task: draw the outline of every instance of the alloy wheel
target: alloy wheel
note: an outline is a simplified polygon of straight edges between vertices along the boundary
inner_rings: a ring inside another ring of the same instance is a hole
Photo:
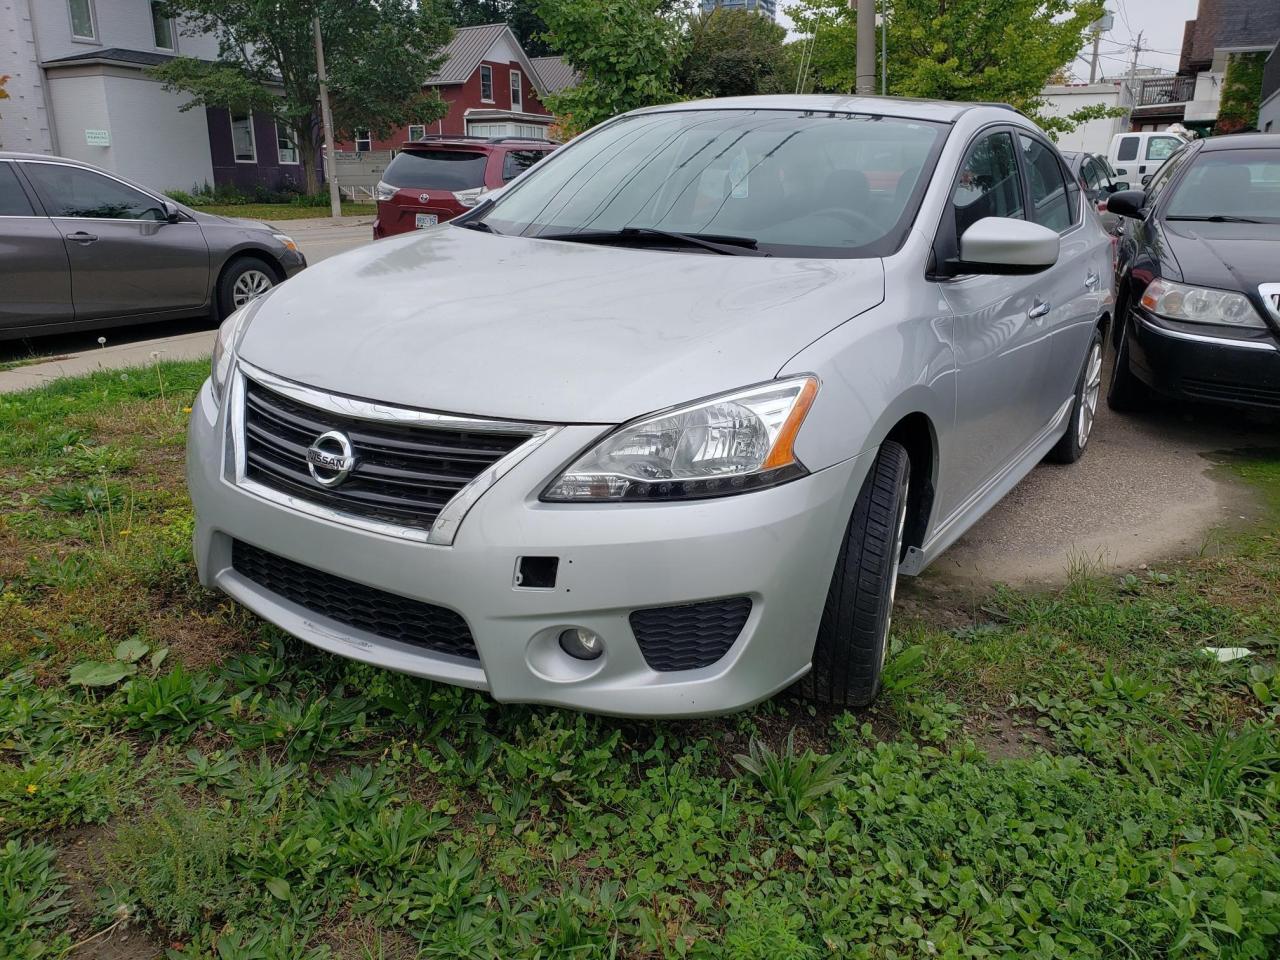
[[[1077,426],[1078,444],[1082,448],[1086,445],[1095,420],[1102,378],[1102,344],[1094,343],[1091,348],[1086,366]]]
[[[880,651],[880,666],[882,670],[887,657],[892,619],[893,606],[895,602],[899,568],[905,534],[905,526],[909,486],[909,474],[904,473],[899,484],[898,495],[898,507],[892,548],[888,598],[883,641]]]
[[[274,287],[274,279],[260,269],[249,269],[242,273],[235,281],[232,292],[233,307],[237,309]]]

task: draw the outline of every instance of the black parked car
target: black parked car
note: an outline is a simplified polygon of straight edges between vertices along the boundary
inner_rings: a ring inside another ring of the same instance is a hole
[[[1117,323],[1113,324],[1116,358],[1107,400],[1114,409],[1133,409],[1154,393],[1237,406],[1280,410],[1280,136],[1234,135],[1188,143],[1162,165],[1145,189],[1116,192],[1108,201],[1109,210],[1134,221],[1121,240],[1117,263]]]
[[[1104,156],[1087,152],[1059,151],[1073,175],[1079,179],[1090,202],[1094,205],[1105,228],[1112,234],[1120,233],[1121,218],[1107,209],[1107,202],[1113,193],[1130,189],[1130,183],[1121,180]]]

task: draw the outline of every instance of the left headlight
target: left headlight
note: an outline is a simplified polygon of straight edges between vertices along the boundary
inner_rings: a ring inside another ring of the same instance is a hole
[[[214,400],[220,405],[234,360],[236,348],[251,308],[257,301],[250,301],[227,317],[219,327],[213,350],[211,369],[211,382]]]
[[[620,427],[587,451],[544,490],[540,499],[553,502],[660,501],[696,499],[736,494],[771,486],[808,474],[793,451],[794,441],[819,389],[816,377],[803,376],[752,387],[651,415]]]
[[[1265,328],[1265,323],[1248,298],[1242,293],[1211,288],[1203,288],[1155,278],[1146,288],[1141,299],[1142,306],[1157,315],[1179,321],[1249,328]]]
[[[295,241],[290,237],[281,233],[273,233],[272,236],[290,251],[299,252],[299,249]]]

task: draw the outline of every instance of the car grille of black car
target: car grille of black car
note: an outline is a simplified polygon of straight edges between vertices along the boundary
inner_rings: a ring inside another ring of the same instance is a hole
[[[1280,389],[1191,378],[1183,378],[1182,389],[1188,396],[1199,399],[1257,406],[1267,408],[1280,408]]]
[[[449,609],[408,598],[341,578],[290,560],[238,540],[232,543],[232,567],[240,574],[265,590],[299,606],[314,614],[389,640],[452,656],[474,660],[478,657],[469,627],[461,615]]]
[[[429,529],[444,506],[468,483],[530,437],[527,433],[505,433],[365,420],[306,405],[246,378],[244,415],[245,477],[258,483],[332,509],[377,521]],[[308,472],[307,448],[326,432],[341,431],[350,440],[357,462],[349,477],[338,486],[326,487],[316,482]]]
[[[695,669],[712,665],[722,658],[732,645],[747,622],[753,602],[746,596],[665,607],[649,608],[632,611],[629,618],[632,629],[646,662],[652,669],[663,672]]]

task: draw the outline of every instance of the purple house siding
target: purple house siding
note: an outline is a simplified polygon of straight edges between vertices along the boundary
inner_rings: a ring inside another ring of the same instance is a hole
[[[233,185],[245,191],[260,186],[270,190],[304,190],[304,175],[301,163],[280,164],[274,124],[270,118],[256,115],[252,118],[257,159],[253,162],[237,162],[234,158],[229,110],[221,108],[206,108],[211,158],[215,185]]]

